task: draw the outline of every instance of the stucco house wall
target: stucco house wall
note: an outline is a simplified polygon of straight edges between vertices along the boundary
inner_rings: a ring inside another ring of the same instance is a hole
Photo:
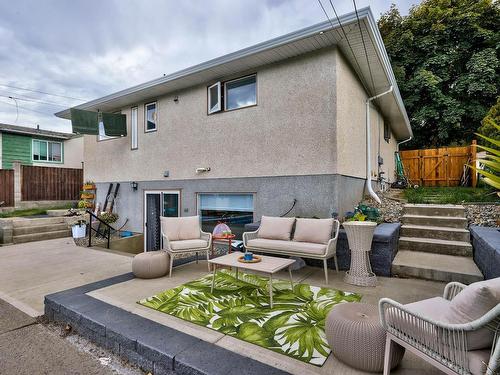
[[[249,73],[257,73],[257,106],[207,115],[207,87],[211,82],[159,98],[153,98],[147,102],[157,100],[159,123],[157,132],[144,133],[144,103],[138,103],[138,150],[130,150],[130,107],[120,109],[127,115],[128,137],[97,142],[96,136],[85,136],[85,178],[98,182],[132,180],[166,180],[163,176],[165,170],[169,171],[169,180],[303,175],[336,174],[335,127],[335,110],[336,106],[335,73],[336,49],[330,48],[263,67],[255,71],[239,73],[233,77],[223,77],[224,80],[243,76]],[[211,167],[211,172],[198,175],[194,172],[197,167]],[[174,96],[178,96],[178,102],[174,102]]]

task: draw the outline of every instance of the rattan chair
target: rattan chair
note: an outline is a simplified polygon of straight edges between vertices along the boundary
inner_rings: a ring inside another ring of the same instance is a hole
[[[391,358],[391,350],[394,342],[401,345],[447,374],[472,375],[482,374],[491,375],[500,374],[500,344],[498,339],[500,330],[500,303],[480,318],[464,324],[449,324],[437,321],[414,311],[406,306],[387,298],[382,298],[379,303],[381,322],[387,332],[384,375],[390,373],[389,359]],[[493,343],[491,349],[481,350],[468,350],[467,345],[468,340],[467,335],[485,328],[494,332]],[[452,281],[446,286],[443,297],[447,301],[451,301],[466,285]]]

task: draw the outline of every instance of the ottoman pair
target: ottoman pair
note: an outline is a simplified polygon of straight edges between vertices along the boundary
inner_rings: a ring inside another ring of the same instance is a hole
[[[157,251],[150,251],[137,254],[134,258],[132,262],[132,271],[136,277],[146,279],[157,278],[166,275],[169,270],[169,256],[167,252],[162,250]]]
[[[334,307],[328,315],[325,326],[326,337],[334,355],[341,361],[354,368],[371,372],[382,372],[384,369],[384,360],[386,340],[386,332],[380,322],[378,307],[373,305],[358,303],[342,303]],[[397,344],[393,344],[397,346],[392,349],[392,356],[390,360],[391,369],[395,367],[399,364],[403,357],[405,349]]]

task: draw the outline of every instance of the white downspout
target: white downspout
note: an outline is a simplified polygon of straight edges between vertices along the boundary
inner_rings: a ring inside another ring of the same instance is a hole
[[[366,166],[366,181],[367,189],[370,195],[376,202],[381,203],[380,199],[374,191],[372,186],[371,179],[371,137],[370,114],[370,103],[374,100],[393,91],[393,87],[392,84],[388,90],[377,95],[369,98],[366,101],[366,138],[367,144],[366,149],[367,153]]]
[[[413,136],[410,136],[409,138],[397,143],[397,152],[399,152],[399,146],[404,143],[411,141],[413,138]]]

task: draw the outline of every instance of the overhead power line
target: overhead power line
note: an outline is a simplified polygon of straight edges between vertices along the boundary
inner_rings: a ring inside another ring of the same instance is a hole
[[[70,99],[83,101],[87,101],[87,99],[78,98],[74,97],[57,94],[47,92],[43,91],[25,88],[20,87],[6,84],[0,83],[0,87],[1,86],[22,90],[39,93],[47,95],[65,98]]]
[[[44,112],[33,109],[28,108],[20,106],[10,103],[2,101],[0,101],[0,103],[11,106],[21,109],[23,109],[29,111],[40,113],[40,114],[52,116],[53,115],[52,113]]]
[[[375,86],[371,69],[371,65],[370,65],[366,46],[361,26],[355,0],[353,0],[354,7],[358,25],[361,36],[362,42],[364,49],[366,59],[369,71],[371,82],[372,84],[373,94],[376,94],[376,90]]]
[[[43,104],[60,107],[62,108],[66,108],[69,106],[58,104],[53,102],[49,102],[32,98],[14,96],[12,95],[6,95],[0,94],[0,97],[3,97],[15,100],[25,101],[27,102]]]

